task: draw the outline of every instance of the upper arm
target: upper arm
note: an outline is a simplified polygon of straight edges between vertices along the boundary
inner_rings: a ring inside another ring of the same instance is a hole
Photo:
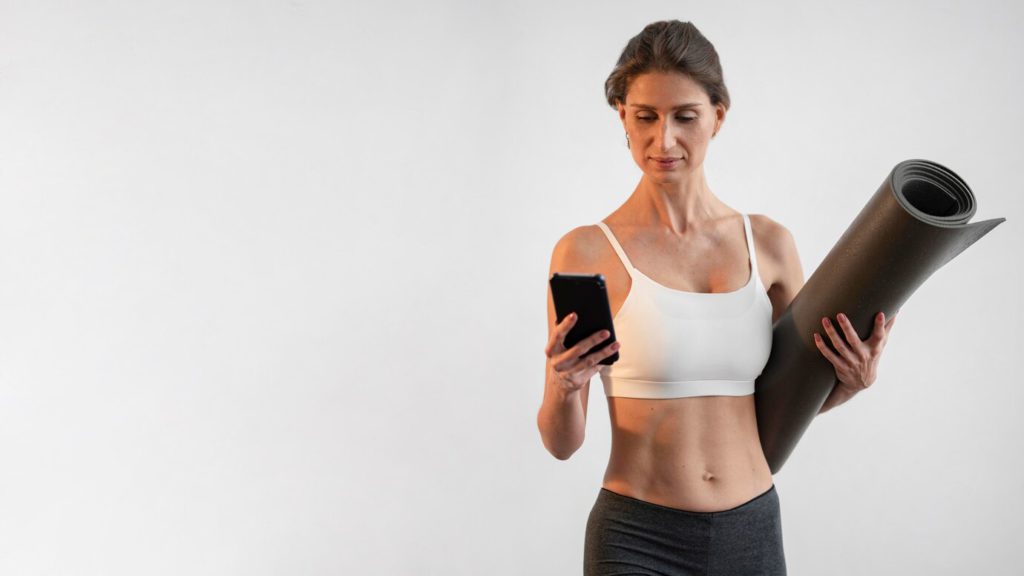
[[[781,224],[764,215],[758,215],[756,219],[758,223],[758,238],[762,240],[765,255],[772,265],[772,282],[768,289],[768,294],[773,306],[772,323],[776,322],[782,315],[805,283],[802,267],[794,238],[790,231]]]
[[[591,274],[597,272],[596,267],[598,257],[593,240],[593,231],[589,229],[597,226],[581,226],[572,230],[559,239],[552,251],[548,279],[556,272],[567,273]],[[557,324],[556,313],[549,283],[547,294],[548,342]],[[590,384],[588,381],[580,390],[580,397],[584,416],[586,418]]]

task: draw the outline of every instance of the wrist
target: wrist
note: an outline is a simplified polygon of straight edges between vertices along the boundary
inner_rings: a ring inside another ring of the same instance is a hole
[[[554,373],[550,373],[547,389],[547,392],[550,398],[557,403],[562,404],[572,401],[578,401],[579,389],[573,390],[566,387]]]
[[[579,401],[580,389],[571,390],[557,383],[555,385],[555,397],[558,402],[562,403],[577,402]]]

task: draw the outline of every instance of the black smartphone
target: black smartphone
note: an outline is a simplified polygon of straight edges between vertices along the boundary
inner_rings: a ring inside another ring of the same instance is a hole
[[[560,322],[573,311],[577,314],[576,322],[565,337],[564,346],[569,349],[585,338],[603,329],[609,330],[610,336],[587,351],[583,357],[595,352],[615,341],[615,334],[605,280],[602,274],[570,274],[554,273],[549,281],[556,313],[556,321]],[[611,365],[620,358],[617,350],[611,355],[601,360],[600,364]]]

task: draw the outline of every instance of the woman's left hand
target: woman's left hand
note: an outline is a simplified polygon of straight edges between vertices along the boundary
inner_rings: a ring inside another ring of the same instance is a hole
[[[845,338],[839,334],[828,317],[822,319],[824,329],[838,353],[834,352],[827,346],[818,332],[814,332],[814,341],[821,353],[834,365],[838,382],[836,387],[843,387],[851,396],[867,388],[876,380],[876,370],[879,359],[895,320],[896,314],[886,321],[883,312],[876,314],[872,334],[865,340],[861,340],[848,318],[842,312],[836,316]]]

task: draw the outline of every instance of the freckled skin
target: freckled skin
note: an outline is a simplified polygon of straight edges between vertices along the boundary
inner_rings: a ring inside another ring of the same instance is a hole
[[[619,103],[619,115],[629,139],[631,155],[644,174],[633,195],[604,221],[619,225],[620,240],[638,268],[668,287],[693,291],[730,291],[745,284],[749,276],[748,255],[741,214],[712,195],[704,178],[703,160],[713,134],[719,131],[725,118],[725,107],[714,107],[702,87],[679,73],[640,74],[630,85],[625,103]],[[738,506],[770,488],[773,480],[758,439],[753,395],[740,397],[716,396],[665,399],[607,398],[613,428],[611,454],[602,485],[612,491],[668,506],[695,511],[716,511]],[[619,310],[630,288],[630,277],[609,245],[598,272],[605,274],[613,315]],[[761,244],[755,230],[755,243],[763,286],[771,286],[780,266],[761,254]],[[682,158],[672,170],[659,170],[650,157]],[[700,103],[680,113],[676,107],[680,103]],[[651,106],[645,109],[633,107],[635,102]]]
[[[631,83],[624,102],[618,104],[619,117],[629,138],[630,154],[644,174],[631,197],[603,221],[615,228],[619,241],[637,268],[665,287],[697,292],[728,292],[743,286],[749,277],[748,256],[741,214],[718,199],[708,187],[702,165],[712,137],[720,131],[727,113],[723,105],[712,105],[702,86],[676,72],[655,72],[638,75]],[[607,398],[612,427],[612,448],[603,483],[606,489],[667,506],[694,511],[713,511],[733,508],[770,489],[773,480],[758,437],[754,395],[742,396],[711,396],[663,399]],[[773,307],[772,321],[777,320],[804,284],[803,275],[792,239],[784,228],[765,216],[750,216],[759,273]],[[594,245],[602,248],[596,272],[604,274],[613,316],[620,309],[630,289],[630,277],[599,229],[594,231]],[[861,362],[836,371],[847,379],[825,406],[836,405],[871,383],[882,342],[874,342]],[[678,158],[668,169],[653,158]]]

